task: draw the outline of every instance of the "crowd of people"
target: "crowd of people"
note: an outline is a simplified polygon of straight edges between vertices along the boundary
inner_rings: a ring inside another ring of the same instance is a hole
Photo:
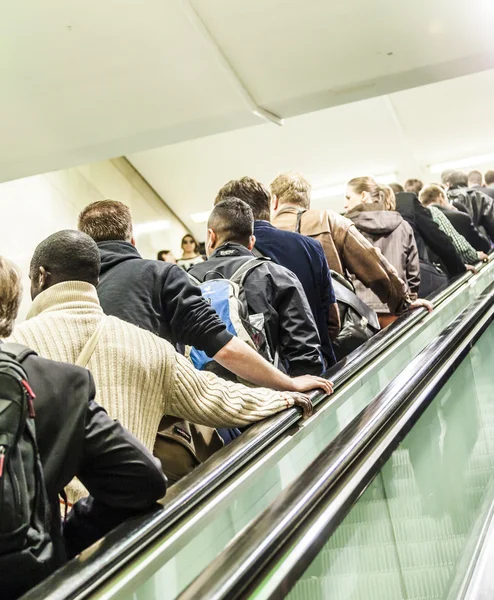
[[[56,232],[36,246],[30,266],[32,304],[25,321],[14,326],[21,298],[21,273],[11,260],[0,257],[0,359],[0,384],[8,405],[0,405],[0,499],[16,519],[0,518],[1,539],[13,539],[12,545],[0,541],[0,580],[5,599],[17,597],[128,517],[152,509],[164,495],[167,487],[255,422],[297,405],[306,418],[313,410],[306,393],[317,388],[331,395],[332,383],[322,375],[331,366],[406,311],[433,305],[426,298],[454,277],[488,257],[494,237],[494,172],[465,174],[455,171],[444,173],[440,184],[425,186],[417,179],[389,186],[380,185],[371,177],[356,177],[347,184],[344,215],[311,207],[311,185],[300,173],[282,173],[269,188],[249,177],[230,181],[218,191],[207,226],[204,258],[197,240],[188,233],[182,240],[183,255],[177,261],[170,250],[159,251],[157,260],[143,259],[136,247],[130,210],[116,199],[91,203],[80,213],[76,229]],[[41,464],[43,481],[22,500],[13,483],[28,449],[33,453],[31,471]],[[12,413],[20,423],[15,435],[5,436],[2,428]],[[25,412],[17,410],[19,388],[26,403]],[[62,520],[59,494],[68,513]],[[48,520],[38,519],[45,503]]]

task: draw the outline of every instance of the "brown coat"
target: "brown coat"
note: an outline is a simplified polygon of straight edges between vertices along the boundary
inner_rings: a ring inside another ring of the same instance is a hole
[[[398,212],[384,209],[383,205],[378,203],[369,203],[356,206],[347,216],[355,224],[357,228],[375,247],[379,248],[384,256],[395,268],[400,278],[405,281],[412,300],[417,298],[420,282],[420,267],[418,251],[413,231],[411,227]],[[360,281],[355,281],[355,288],[359,297],[374,310],[379,313],[389,313],[388,309],[371,290],[365,288]]]
[[[405,283],[398,276],[393,266],[385,259],[380,250],[374,247],[357,229],[352,221],[331,210],[306,210],[299,207],[289,206],[283,206],[271,223],[280,229],[292,231],[297,231],[297,219],[300,212],[300,228],[299,232],[318,240],[322,245],[329,265],[332,270],[344,275],[348,271],[367,287],[371,289],[383,304],[387,305],[391,313],[398,314],[406,310],[411,302]]]

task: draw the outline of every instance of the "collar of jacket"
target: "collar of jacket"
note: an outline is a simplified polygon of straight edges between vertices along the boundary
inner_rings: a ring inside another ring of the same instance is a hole
[[[232,242],[227,242],[218,248],[210,255],[209,259],[220,257],[224,258],[225,257],[252,256],[254,255],[246,247],[240,244]]]
[[[96,289],[93,285],[86,282],[76,281],[69,281],[54,285],[40,293],[33,302],[26,318],[30,319],[44,312],[63,311],[74,311],[84,314],[88,312],[103,314],[98,297]]]
[[[358,213],[374,211],[384,211],[386,210],[383,203],[377,202],[371,202],[369,203],[362,203],[352,208],[349,212],[345,214],[345,218],[346,217],[351,219],[351,215]]]

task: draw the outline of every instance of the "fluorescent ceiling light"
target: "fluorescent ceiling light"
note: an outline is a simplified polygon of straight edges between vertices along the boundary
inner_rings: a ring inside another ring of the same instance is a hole
[[[312,199],[319,199],[340,196],[344,194],[346,190],[347,180],[343,183],[327,187],[317,188],[312,191],[311,196]],[[375,176],[376,182],[384,184],[388,184],[396,181],[397,175],[396,173],[387,174],[378,176]]]
[[[210,209],[209,211],[207,211],[196,213],[190,215],[191,219],[196,223],[199,224],[207,222],[209,217],[211,213]]]
[[[488,154],[467,158],[461,159],[430,165],[430,171],[433,173],[440,173],[446,170],[451,169],[457,169],[466,167],[470,167],[490,163],[494,163],[494,154]]]
[[[157,221],[152,221],[138,224],[134,225],[134,233],[137,235],[148,233],[156,232],[165,230],[170,229],[171,225],[170,221],[166,220],[159,220]]]

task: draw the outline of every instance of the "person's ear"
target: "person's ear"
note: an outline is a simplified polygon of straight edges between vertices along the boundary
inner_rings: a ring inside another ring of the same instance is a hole
[[[130,242],[135,248],[136,246],[136,242],[134,237],[133,236]]]
[[[279,201],[278,197],[274,194],[272,194],[271,204],[273,213],[274,212],[277,211],[279,207]]]
[[[207,254],[208,258],[214,249],[217,243],[217,236],[215,232],[210,228],[208,228],[207,235],[206,252],[206,256]]]
[[[254,248],[256,240],[256,237],[253,235],[251,235],[249,239],[248,250],[250,251]]]
[[[48,286],[48,282],[49,274],[43,266],[40,266],[38,272],[38,289],[41,291],[45,290]]]

